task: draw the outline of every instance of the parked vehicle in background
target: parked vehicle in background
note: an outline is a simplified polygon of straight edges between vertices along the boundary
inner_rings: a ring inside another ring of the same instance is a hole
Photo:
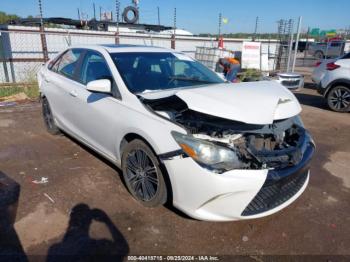
[[[326,60],[318,64],[317,68],[313,72],[312,78],[318,85],[317,89],[320,94],[324,96],[327,100],[328,106],[333,110],[339,112],[350,112],[350,52],[338,59],[332,60]]]
[[[315,57],[317,59],[322,59],[327,58],[338,57],[342,55],[344,51],[345,43],[345,41],[331,41],[327,42],[320,42],[310,43],[308,46],[308,54]]]
[[[308,45],[311,43],[307,41],[299,41],[298,44],[298,51],[300,52],[304,52],[306,49],[307,51]],[[295,50],[296,42],[293,42],[293,47],[292,45],[293,50]]]
[[[324,59],[317,62],[316,61],[315,67],[311,76],[312,80],[315,84],[319,85],[322,79],[327,71],[327,64],[333,62],[334,62],[338,59]]]
[[[214,221],[224,221],[257,218],[272,214],[288,206],[300,196],[308,184],[310,173],[309,163],[315,150],[313,140],[300,119],[301,106],[295,96],[277,83],[266,81],[233,84],[225,82],[214,72],[185,54],[168,49],[145,46],[115,45],[73,47],[62,53],[43,67],[38,74],[44,121],[49,132],[55,134],[63,130],[108,159],[122,170],[125,183],[132,196],[144,206],[153,207],[161,205],[169,200],[178,208],[193,218]]]
[[[282,73],[277,73],[275,80],[276,81],[285,87],[289,89],[294,91],[298,91],[302,88],[304,87],[304,76],[300,74],[291,72],[284,72],[286,73],[280,72]]]

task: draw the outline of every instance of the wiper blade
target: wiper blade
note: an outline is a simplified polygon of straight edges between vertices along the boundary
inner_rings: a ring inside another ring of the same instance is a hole
[[[189,81],[194,82],[207,83],[213,83],[213,82],[205,80],[202,80],[198,78],[185,77],[181,77],[173,76],[168,78],[171,80]]]

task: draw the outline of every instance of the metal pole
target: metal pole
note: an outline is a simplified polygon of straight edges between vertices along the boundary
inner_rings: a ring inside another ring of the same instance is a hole
[[[38,0],[39,9],[40,19],[40,25],[43,26],[43,15],[42,8],[42,4],[41,0]]]
[[[160,11],[159,7],[157,7],[158,21],[158,26],[160,26]]]
[[[41,0],[38,0],[39,9],[40,17],[40,35],[42,46],[43,55],[46,62],[49,58],[48,57],[48,51],[47,47],[46,36],[44,30],[43,13],[42,8],[42,4]]]
[[[305,62],[308,51],[308,44],[309,46],[308,40],[309,42],[310,27],[308,27],[306,38],[306,41],[304,53],[303,66],[305,66]]]
[[[256,39],[257,32],[258,28],[258,25],[259,17],[258,16],[256,17],[255,28],[254,32],[253,41],[257,40]]]
[[[299,18],[297,31],[296,42],[295,46],[293,62],[292,67],[292,72],[294,72],[295,68],[296,61],[298,49],[299,40],[300,36],[301,26],[302,21],[302,17],[300,16]]]
[[[223,14],[219,13],[219,18],[218,33],[218,39],[220,39],[221,33],[222,18],[222,15]]]
[[[176,40],[175,41],[176,37],[176,15],[177,17],[176,7],[174,10],[174,29],[171,41],[171,48],[174,49],[176,48],[175,42]]]
[[[117,29],[115,39],[115,44],[119,44],[120,43],[119,34],[119,28],[120,12],[120,1],[118,0],[116,0],[116,21]]]
[[[287,63],[287,70],[285,71],[289,72],[290,70],[290,63],[292,51],[293,41],[294,36],[293,27],[293,20],[290,19],[289,21],[289,25],[288,25],[290,29],[290,36],[289,47]]]

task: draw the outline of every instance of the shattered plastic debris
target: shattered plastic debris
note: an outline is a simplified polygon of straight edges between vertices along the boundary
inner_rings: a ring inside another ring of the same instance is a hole
[[[44,196],[48,198],[52,203],[56,203],[55,202],[47,193],[44,193]]]
[[[14,102],[8,102],[4,101],[6,102],[0,102],[0,107],[7,107],[14,106],[18,103]]]
[[[48,178],[46,177],[41,177],[41,180],[33,180],[32,183],[37,184],[44,184],[48,183]]]

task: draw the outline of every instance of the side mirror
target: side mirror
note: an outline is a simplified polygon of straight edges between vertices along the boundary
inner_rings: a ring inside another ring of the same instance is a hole
[[[111,93],[111,81],[107,79],[102,79],[100,80],[96,80],[92,81],[87,84],[87,90],[91,91],[92,92],[109,93]]]

